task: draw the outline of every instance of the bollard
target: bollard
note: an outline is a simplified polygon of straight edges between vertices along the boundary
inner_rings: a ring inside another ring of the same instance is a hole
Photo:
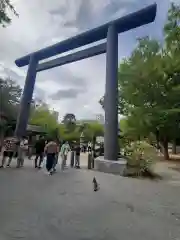
[[[94,168],[94,157],[95,159],[94,153],[95,155],[94,151],[92,151],[91,162],[91,168]]]
[[[92,157],[91,153],[88,153],[88,169],[91,169],[91,166],[92,162],[91,164],[92,158]]]
[[[71,154],[71,164],[70,164],[73,169],[74,165],[74,151],[72,151]]]

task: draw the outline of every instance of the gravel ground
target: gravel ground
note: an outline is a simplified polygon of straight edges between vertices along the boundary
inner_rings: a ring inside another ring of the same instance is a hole
[[[138,180],[85,170],[67,169],[61,172],[59,166],[55,175],[51,176],[46,175],[44,170],[39,170],[33,169],[31,161],[26,160],[24,169],[15,169],[13,166],[9,169],[0,169],[0,240],[22,239],[35,240],[54,240],[58,239],[75,240],[113,240],[117,239],[128,240],[180,240],[180,184],[176,185],[163,181]],[[93,193],[92,180],[95,175],[100,185],[100,190]],[[82,160],[85,164],[85,157],[84,155]]]

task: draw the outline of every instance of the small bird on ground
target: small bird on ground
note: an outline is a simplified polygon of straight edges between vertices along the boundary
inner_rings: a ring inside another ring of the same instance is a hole
[[[93,189],[94,191],[98,191],[100,187],[99,186],[99,185],[95,177],[94,176],[92,183],[93,181]]]

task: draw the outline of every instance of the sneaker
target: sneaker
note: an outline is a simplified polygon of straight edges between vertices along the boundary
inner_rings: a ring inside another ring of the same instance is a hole
[[[6,164],[6,168],[9,168],[10,167],[9,163],[7,166]]]
[[[4,168],[3,164],[2,166],[1,164],[0,168]]]

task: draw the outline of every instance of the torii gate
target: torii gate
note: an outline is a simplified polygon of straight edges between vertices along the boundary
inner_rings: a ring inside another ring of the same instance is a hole
[[[105,128],[104,147],[105,149],[104,154],[104,158],[108,160],[118,160],[118,34],[141,26],[153,22],[155,19],[157,9],[157,5],[153,4],[141,10],[110,22],[98,27],[48,47],[29,54],[18,59],[15,62],[18,67],[22,67],[28,65],[28,69],[21,101],[21,105],[16,127],[15,134],[18,138],[25,134],[29,116],[30,108],[36,77],[36,73],[41,71],[77,61],[101,54],[106,53],[106,73],[105,96]],[[101,40],[107,38],[107,42],[81,51],[48,61],[40,64],[39,61],[88,44]]]

